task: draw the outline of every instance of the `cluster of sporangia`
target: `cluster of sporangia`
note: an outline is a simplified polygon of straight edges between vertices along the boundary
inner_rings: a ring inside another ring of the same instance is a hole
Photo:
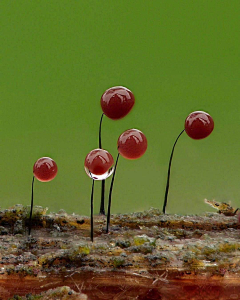
[[[114,160],[111,154],[102,148],[101,135],[101,130],[102,120],[104,115],[113,120],[117,120],[126,116],[132,109],[135,102],[135,98],[132,92],[128,89],[121,86],[113,87],[105,91],[101,98],[101,105],[103,113],[100,120],[99,133],[99,148],[93,150],[86,156],[84,165],[86,173],[92,180],[91,205],[91,239],[93,242],[93,202],[94,184],[95,180],[102,180],[102,193],[100,213],[105,214],[104,203],[105,184],[104,181],[113,174],[110,187],[108,203],[107,224],[106,232],[108,233],[109,229],[112,192],[113,186],[119,155],[131,160],[140,158],[147,151],[147,140],[145,136],[140,130],[134,129],[130,129],[123,132],[119,137],[117,143],[118,154],[114,166]],[[205,138],[213,132],[214,124],[213,119],[208,113],[201,111],[194,111],[185,119],[185,127],[178,136],[173,146],[170,158],[168,171],[167,182],[163,207],[163,213],[165,213],[169,188],[171,164],[176,143],[184,131],[193,139],[197,140]],[[31,225],[33,202],[33,186],[35,177],[40,181],[46,182],[51,180],[57,175],[57,165],[50,157],[42,157],[34,164],[33,171],[32,192],[31,207],[29,225],[29,235],[31,231]]]

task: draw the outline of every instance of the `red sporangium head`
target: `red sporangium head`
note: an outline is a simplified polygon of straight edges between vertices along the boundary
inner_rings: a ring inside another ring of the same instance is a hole
[[[47,182],[52,180],[56,177],[58,169],[55,161],[49,157],[42,157],[36,161],[33,167],[33,173],[35,177],[36,178],[40,181],[43,182]]]
[[[107,178],[112,174],[114,167],[114,160],[112,156],[108,151],[101,149],[94,149],[86,156],[84,164],[85,170],[88,176],[93,179],[96,180],[103,180]]]
[[[119,152],[124,158],[129,159],[137,159],[139,158],[146,152],[147,148],[147,141],[146,137],[140,130],[134,129],[129,129],[120,135],[117,143]]]
[[[131,110],[134,105],[135,101],[135,98],[133,94],[130,90],[125,87],[120,86],[116,86],[116,87],[109,88],[109,89],[105,91],[101,98],[101,106],[103,111],[105,115],[111,119],[116,120],[120,119],[126,116]]]
[[[186,118],[185,123],[185,130],[189,137],[196,140],[205,138],[210,135],[214,128],[214,122],[212,118],[208,113],[201,111],[197,111],[193,112]]]

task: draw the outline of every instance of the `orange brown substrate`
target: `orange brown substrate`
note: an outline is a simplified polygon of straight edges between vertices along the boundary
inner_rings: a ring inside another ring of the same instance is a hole
[[[57,287],[68,286],[76,292],[82,291],[90,300],[107,299],[141,299],[238,299],[240,292],[240,226],[237,220],[237,216],[228,217],[214,213],[198,216],[162,215],[156,208],[145,212],[112,216],[111,223],[111,230],[109,234],[103,233],[107,222],[103,216],[95,216],[94,244],[90,240],[89,217],[69,215],[62,211],[57,214],[46,215],[46,210],[40,207],[34,207],[34,214],[32,236],[27,236],[28,209],[19,205],[11,209],[0,212],[0,299],[7,299],[16,295],[30,300],[28,294],[36,295]],[[71,293],[66,299],[74,299]]]

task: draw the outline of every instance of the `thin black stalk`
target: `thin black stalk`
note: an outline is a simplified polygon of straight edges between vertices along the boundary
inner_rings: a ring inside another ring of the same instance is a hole
[[[99,214],[105,215],[105,180],[102,180],[101,187],[101,197],[100,210]],[[103,113],[100,120],[99,131],[99,148],[102,149],[101,132],[103,116],[104,116],[104,113]]]
[[[240,208],[238,208],[234,211],[234,215],[236,215],[237,211],[240,210]]]
[[[30,216],[29,219],[29,231],[28,233],[30,236],[32,224],[32,218],[33,204],[33,199],[34,185],[34,178],[35,178],[33,175],[32,183],[32,187],[31,202]]]
[[[102,180],[101,185],[101,197],[100,210],[99,214],[101,215],[105,215],[105,180]]]
[[[99,131],[99,148],[102,149],[101,132],[102,124],[103,117],[104,115],[104,113],[103,113],[100,120]]]
[[[91,240],[93,243],[93,201],[94,187],[94,179],[92,179],[92,184],[91,199]]]
[[[170,180],[171,165],[174,151],[176,144],[179,138],[185,130],[186,129],[182,130],[180,134],[178,136],[173,146],[169,162],[168,171],[167,183],[166,186],[165,195],[163,207],[163,213],[165,214],[167,202],[169,188]]]
[[[113,174],[111,183],[110,187],[109,196],[108,208],[107,221],[106,233],[108,233],[109,229],[110,221],[110,216],[111,204],[112,192],[114,180],[117,167],[119,157],[119,153],[118,153],[115,165]]]

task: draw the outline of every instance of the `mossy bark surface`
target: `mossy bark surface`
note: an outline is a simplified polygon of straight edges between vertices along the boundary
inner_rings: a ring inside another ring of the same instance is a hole
[[[216,213],[208,213],[202,216],[162,215],[158,209],[152,209],[144,212],[111,216],[110,234],[105,234],[106,220],[105,216],[94,216],[94,242],[90,242],[90,218],[85,216],[69,215],[62,210],[56,214],[46,214],[46,209],[39,207],[34,207],[32,235],[27,236],[28,226],[29,208],[17,205],[10,209],[0,211],[0,299],[22,299],[54,299],[49,293],[58,293],[61,288],[64,292],[62,299],[89,299],[93,300],[108,299],[142,299],[240,299],[240,227],[237,216],[226,216]]]

